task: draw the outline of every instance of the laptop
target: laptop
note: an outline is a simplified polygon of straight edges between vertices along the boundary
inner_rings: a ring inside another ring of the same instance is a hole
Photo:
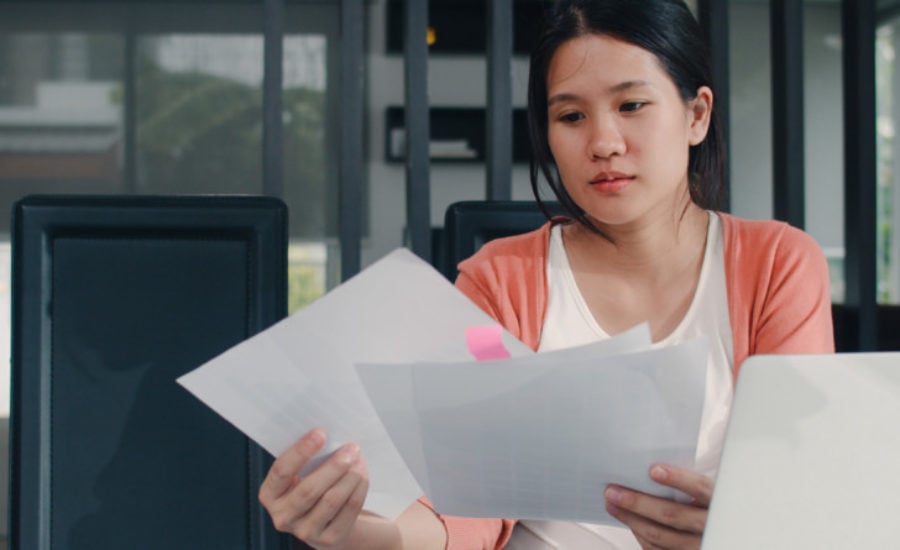
[[[900,353],[752,356],[741,369],[702,546],[703,550],[738,550],[900,548]]]

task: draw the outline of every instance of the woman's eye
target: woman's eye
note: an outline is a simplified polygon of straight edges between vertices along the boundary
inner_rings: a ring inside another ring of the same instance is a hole
[[[559,120],[563,122],[570,122],[568,123],[576,122],[584,118],[584,114],[577,112],[572,112],[570,113],[563,114],[559,116]]]
[[[633,112],[638,110],[642,108],[647,103],[635,101],[633,102],[627,102],[621,105],[620,111],[625,112]]]

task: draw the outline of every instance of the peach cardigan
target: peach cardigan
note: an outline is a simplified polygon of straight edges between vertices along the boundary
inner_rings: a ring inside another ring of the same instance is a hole
[[[733,335],[734,369],[735,379],[743,362],[749,355],[780,353],[829,353],[834,351],[828,267],[819,245],[807,234],[782,222],[747,220],[718,212],[722,225],[728,305]],[[538,229],[526,234],[489,241],[473,256],[460,264],[456,286],[485,311],[531,348],[538,349],[547,301],[546,266],[551,222]],[[440,516],[448,530],[448,550],[501,549],[511,535],[514,520],[482,519]]]

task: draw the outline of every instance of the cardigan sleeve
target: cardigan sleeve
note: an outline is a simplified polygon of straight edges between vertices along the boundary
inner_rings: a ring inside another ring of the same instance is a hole
[[[807,234],[790,228],[779,242],[775,255],[771,281],[763,313],[757,328],[756,353],[829,353],[834,351],[829,275],[827,262],[817,243]]]
[[[503,548],[511,536],[515,521],[508,519],[471,518],[443,515],[436,512],[427,497],[421,497],[418,501],[434,512],[444,525],[447,533],[447,550],[499,550]]]
[[[487,243],[473,256],[459,264],[459,273],[455,286],[484,311],[513,335],[535,351],[538,347],[546,308],[546,262],[551,223],[549,222],[537,230],[523,234],[494,240]]]
[[[740,285],[738,300],[742,303],[750,317],[746,334],[748,341],[742,352],[734,359],[737,368],[748,355],[765,354],[806,354],[834,352],[834,337],[831,311],[830,284],[827,262],[817,242],[805,232],[784,224],[779,224],[779,230],[769,235],[768,242],[760,242],[751,247],[744,247],[742,258],[735,267],[735,271],[744,271],[743,280],[753,283]],[[753,270],[758,275],[748,278],[746,270]]]

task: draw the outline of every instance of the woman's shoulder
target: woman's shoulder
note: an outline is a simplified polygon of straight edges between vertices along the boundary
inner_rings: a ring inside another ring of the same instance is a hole
[[[550,232],[553,222],[548,221],[538,229],[522,234],[494,239],[486,243],[471,257],[459,264],[459,273],[455,283],[457,288],[514,335],[535,350],[540,339],[546,300],[546,261]]]
[[[544,265],[547,253],[547,248],[550,232],[553,222],[548,221],[539,228],[525,233],[493,239],[487,242],[473,255],[459,264],[459,272],[471,272],[475,271],[520,268],[532,265],[536,262]]]
[[[804,231],[785,222],[776,220],[752,219],[743,218],[726,213],[718,212],[723,230],[723,234],[726,244],[726,249],[748,253],[755,251],[761,254],[814,251],[821,255],[821,247],[813,237]]]
[[[817,280],[827,287],[829,269],[825,255],[819,243],[808,233],[785,222],[773,220],[753,220],[720,213],[724,246],[726,273],[733,282],[747,285],[751,287],[767,286],[775,281],[795,280],[812,284],[811,280]]]

